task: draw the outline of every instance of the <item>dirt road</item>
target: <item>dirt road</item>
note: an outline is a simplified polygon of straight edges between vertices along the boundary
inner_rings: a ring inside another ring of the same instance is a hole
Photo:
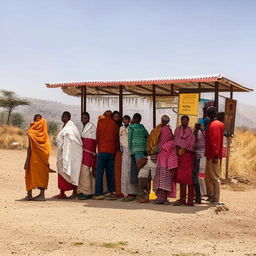
[[[222,190],[222,199],[230,210],[215,213],[216,208],[205,204],[195,207],[186,207],[162,206],[150,204],[139,204],[135,202],[125,203],[118,201],[64,201],[50,199],[58,192],[56,182],[56,174],[50,174],[50,182],[46,202],[28,202],[18,201],[25,195],[23,166],[26,151],[18,151],[0,150],[0,255],[111,255],[150,255],[154,256],[175,255],[183,256],[192,255],[256,255],[256,190],[242,191],[236,191]],[[55,169],[55,160],[54,155],[50,162]]]

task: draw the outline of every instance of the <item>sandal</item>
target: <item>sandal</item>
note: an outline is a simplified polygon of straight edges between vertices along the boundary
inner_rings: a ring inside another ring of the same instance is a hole
[[[133,197],[127,196],[129,197],[125,197],[120,201],[124,202],[128,202],[132,201],[136,199],[137,198]]]
[[[186,204],[186,202],[180,199],[176,201],[173,203],[173,206],[181,206]]]
[[[108,196],[107,195],[107,200],[117,200],[117,199],[116,195],[112,194]]]
[[[27,196],[21,200],[25,201],[34,201],[34,198],[32,197]]]
[[[159,200],[157,199],[153,201],[154,204],[163,205],[167,204],[168,202],[163,200]]]
[[[58,199],[68,199],[66,195],[63,195],[59,194],[54,196],[51,198]]]
[[[149,201],[149,199],[145,198],[140,198],[136,201],[139,203],[148,203]]]
[[[194,206],[194,205],[193,201],[192,203],[185,203],[185,206]]]

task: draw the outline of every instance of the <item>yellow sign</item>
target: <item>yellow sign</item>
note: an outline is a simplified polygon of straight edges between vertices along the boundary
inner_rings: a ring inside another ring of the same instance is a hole
[[[182,115],[192,115],[197,116],[198,114],[199,95],[200,94],[194,93],[180,93],[179,96],[179,114]]]

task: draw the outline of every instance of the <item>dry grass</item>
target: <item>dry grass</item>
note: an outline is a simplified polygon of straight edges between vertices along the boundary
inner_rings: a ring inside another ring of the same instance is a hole
[[[230,176],[235,176],[241,179],[250,181],[251,182],[255,183],[256,181],[256,133],[252,131],[246,130],[237,130],[234,137],[232,141],[231,148],[230,168],[229,172]]]
[[[27,147],[27,137],[24,131],[18,128],[6,125],[2,125],[4,126],[0,126],[0,148],[7,149],[22,149]]]

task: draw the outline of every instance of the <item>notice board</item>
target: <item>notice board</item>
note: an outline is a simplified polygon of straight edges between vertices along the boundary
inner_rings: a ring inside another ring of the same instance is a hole
[[[180,93],[179,96],[178,114],[177,127],[178,125],[179,127],[180,123],[181,116],[185,115],[189,116],[190,120],[189,125],[193,130],[195,123],[199,122],[198,121],[199,105],[199,94],[197,93]]]

